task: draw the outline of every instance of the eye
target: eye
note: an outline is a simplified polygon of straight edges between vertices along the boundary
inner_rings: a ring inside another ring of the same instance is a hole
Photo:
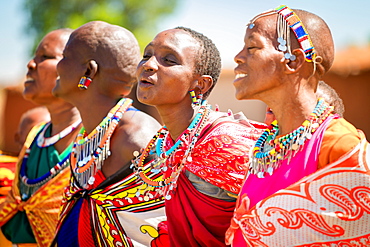
[[[143,57],[142,61],[143,60],[149,60],[151,56],[151,54],[144,54]]]
[[[171,65],[175,65],[179,64],[178,61],[174,56],[170,55],[171,56],[167,56],[163,57],[163,60],[166,64]]]
[[[49,59],[55,59],[55,56],[43,55],[42,56],[43,61],[44,60]]]

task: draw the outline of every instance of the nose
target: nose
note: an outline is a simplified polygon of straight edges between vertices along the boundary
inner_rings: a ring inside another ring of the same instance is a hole
[[[243,50],[241,51],[234,57],[234,61],[238,64],[244,63],[245,61],[245,59],[243,55],[242,54]]]
[[[32,70],[36,69],[36,63],[34,59],[34,58],[30,60],[27,65],[28,70]]]
[[[148,60],[144,61],[144,63],[142,65],[145,71],[156,71],[158,70],[158,66],[157,61],[155,57],[156,56],[151,56]]]

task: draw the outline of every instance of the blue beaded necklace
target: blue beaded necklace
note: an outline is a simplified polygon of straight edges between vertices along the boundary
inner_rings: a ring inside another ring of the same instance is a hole
[[[250,173],[255,174],[260,178],[264,177],[265,173],[272,175],[274,171],[278,168],[283,160],[287,158],[289,163],[291,157],[293,157],[306,142],[307,140],[311,139],[312,135],[320,125],[333,111],[333,107],[328,105],[322,98],[320,98],[309,118],[305,120],[301,126],[289,133],[281,137],[276,139],[279,129],[276,119],[264,132],[257,141],[252,151],[251,160],[251,164],[249,170]]]
[[[27,177],[27,164],[31,149],[32,145],[37,145],[38,135],[45,133],[45,129],[51,125],[46,124],[42,130],[38,134],[34,139],[31,145],[26,150],[21,164],[20,171],[20,179],[23,186],[20,186],[27,191],[22,191],[22,200],[26,200],[29,196],[33,194],[44,184],[54,177],[61,171],[68,166],[70,162],[69,159],[69,154],[54,166],[45,174],[35,179],[31,179]],[[38,148],[44,148],[43,146]]]

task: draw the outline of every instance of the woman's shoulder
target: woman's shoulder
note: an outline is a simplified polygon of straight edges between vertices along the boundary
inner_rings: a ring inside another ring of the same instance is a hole
[[[256,141],[266,127],[265,124],[247,119],[242,113],[234,114],[231,112],[226,113],[220,112],[212,112],[209,126],[203,134],[203,140],[211,138],[214,136],[227,136],[231,138],[240,139],[243,143],[247,139],[250,141]]]
[[[333,119],[328,126],[324,134],[320,151],[319,162],[319,169],[339,159],[343,155],[347,153],[360,143],[362,138],[356,127],[343,118],[339,118],[337,119]]]

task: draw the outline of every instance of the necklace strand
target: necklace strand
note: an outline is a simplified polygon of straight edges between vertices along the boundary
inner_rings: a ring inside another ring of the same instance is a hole
[[[131,166],[134,170],[136,175],[143,184],[155,188],[156,192],[168,200],[172,198],[171,194],[177,186],[176,183],[179,176],[185,164],[192,161],[191,153],[201,133],[204,128],[210,113],[210,105],[204,100],[198,112],[188,127],[177,140],[172,147],[167,150],[165,150],[164,144],[169,135],[169,131],[165,126],[161,128],[148,144],[139,157],[135,160]],[[184,151],[180,162],[176,162],[174,157],[179,150]],[[145,159],[151,154],[155,154],[157,157],[145,165]],[[138,191],[136,196],[140,198],[141,196],[140,191]]]
[[[58,133],[50,137],[45,137],[45,133],[48,128],[51,124],[51,122],[47,123],[44,127],[41,132],[38,136],[37,139],[37,146],[41,148],[46,147],[53,145],[61,139],[63,138],[72,132],[81,124],[81,120],[77,120],[79,121],[76,121]]]
[[[100,124],[87,136],[85,130],[86,129],[82,128],[76,139],[76,140],[72,149],[71,158],[71,164],[72,170],[80,187],[86,189],[94,184],[97,171],[100,170],[105,160],[111,155],[110,148],[110,140],[113,133],[123,115],[132,104],[132,99],[122,98],[110,111]]]
[[[264,132],[257,141],[252,151],[251,160],[251,164],[249,169],[249,173],[256,174],[258,178],[263,178],[266,172],[271,175],[280,166],[283,160],[288,159],[288,164],[291,158],[295,156],[296,153],[302,149],[307,140],[311,139],[312,135],[325,119],[332,114],[333,107],[328,105],[322,98],[320,98],[315,108],[308,118],[303,122],[301,126],[289,133],[276,139],[276,135],[278,134],[279,128],[276,120],[271,123],[271,124]]]
[[[33,194],[44,184],[50,180],[58,174],[65,168],[69,165],[69,155],[67,155],[47,172],[39,177],[34,179],[27,178],[27,165],[30,153],[31,153],[31,148],[33,144],[31,144],[26,150],[21,164],[20,171],[22,198],[22,200],[26,200],[29,196]],[[50,126],[51,122],[47,123],[43,128],[41,132],[39,133],[35,139],[36,144],[38,148],[44,148],[48,147],[52,145],[72,132],[81,123],[80,119],[57,134],[52,137],[58,136],[51,141],[40,141],[40,136],[44,136],[46,129]],[[39,141],[40,142],[46,145],[39,145]]]

